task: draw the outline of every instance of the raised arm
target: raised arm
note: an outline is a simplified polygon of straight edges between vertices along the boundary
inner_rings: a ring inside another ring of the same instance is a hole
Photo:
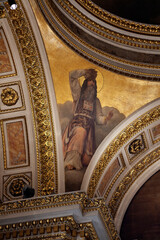
[[[84,69],[78,69],[80,70],[75,70],[69,73],[69,78],[70,86],[72,94],[73,100],[76,101],[79,99],[81,90],[81,87],[78,79],[83,76],[85,76],[86,70]]]

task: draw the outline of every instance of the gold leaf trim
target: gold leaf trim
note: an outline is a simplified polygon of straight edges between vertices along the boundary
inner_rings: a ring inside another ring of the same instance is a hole
[[[75,192],[74,193],[70,193],[59,195],[55,195],[36,198],[24,200],[14,201],[15,202],[1,203],[0,206],[0,214],[1,216],[6,215],[10,215],[22,212],[25,212],[39,210],[51,208],[55,208],[65,206],[77,205],[78,203],[81,207],[83,215],[84,214],[88,212],[98,211],[102,218],[104,222],[105,227],[108,233],[112,240],[120,240],[118,233],[116,229],[112,218],[108,208],[105,203],[104,199],[102,198],[89,199],[85,192]],[[61,217],[58,221],[60,220],[62,223],[64,219],[64,216],[62,220]],[[89,227],[91,223],[87,223],[87,227]],[[0,230],[2,230],[4,226],[0,226]],[[73,222],[72,227],[77,225]],[[72,217],[69,217],[71,221],[72,221]],[[57,221],[55,218],[54,222],[56,223]],[[26,225],[29,226],[29,223]],[[79,226],[82,227],[82,225]],[[35,223],[36,225],[36,220]],[[9,224],[8,227],[9,229]]]
[[[87,28],[92,31],[104,38],[107,38],[113,41],[123,44],[135,47],[150,49],[160,49],[160,41],[154,40],[152,40],[142,39],[130,36],[125,35],[106,28],[103,26],[102,26],[89,18],[85,15],[83,14],[68,1],[64,0],[65,1],[59,0],[58,0],[60,4],[68,13],[71,16],[78,22],[86,28]],[[73,11],[76,13],[75,15],[73,12]]]
[[[159,74],[157,74],[147,73],[139,71],[135,71],[116,66],[105,61],[99,59],[80,48],[79,46],[75,44],[69,39],[66,36],[54,23],[52,19],[48,14],[48,13],[41,3],[41,1],[37,2],[41,8],[42,9],[44,14],[49,20],[53,28],[59,35],[70,47],[76,51],[77,51],[86,58],[96,64],[103,67],[106,67],[115,71],[119,73],[132,74],[129,76],[133,75],[134,77],[141,78],[141,77],[146,79],[147,78],[154,77],[157,79],[153,79],[157,81],[159,80],[156,78],[160,76]],[[78,35],[73,34],[67,26],[62,23],[64,22],[61,21],[53,10],[52,6],[47,1],[46,3],[52,14],[63,28],[71,35],[81,43],[87,47],[88,49],[106,57],[114,61],[117,61],[121,63],[128,64],[134,66],[140,67],[151,68],[159,69],[159,66],[155,65],[141,64],[142,63],[137,64],[137,63],[118,58],[103,52],[92,46],[88,44],[81,39],[76,36]]]
[[[160,34],[160,29],[159,25],[143,24],[127,20],[123,18],[121,18],[110,13],[99,7],[91,1],[89,0],[76,0],[76,2],[77,2],[87,9],[90,12],[94,15],[108,23],[115,26],[125,29],[129,31],[141,33],[147,34],[158,35]]]
[[[33,32],[26,13],[21,1],[17,1],[18,6],[16,10],[12,11],[7,3],[5,4],[6,8],[6,15],[16,41],[23,65],[29,92],[30,96],[32,111],[34,122],[35,133],[36,141],[37,154],[38,176],[38,195],[45,195],[53,193],[57,193],[58,189],[57,170],[57,160],[54,133],[50,102],[48,92],[45,75],[40,55]],[[43,155],[42,153],[44,145],[48,144],[46,139],[43,138],[40,134],[42,130],[52,132],[52,144],[49,145],[45,154]]]

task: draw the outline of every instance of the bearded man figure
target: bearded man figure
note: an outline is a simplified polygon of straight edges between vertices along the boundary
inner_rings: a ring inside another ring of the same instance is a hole
[[[74,114],[73,118],[70,122],[64,133],[62,138],[63,142],[64,162],[65,167],[69,170],[75,169],[80,171],[84,166],[88,166],[89,163],[95,151],[95,122],[98,124],[106,124],[108,120],[113,116],[112,112],[110,112],[107,117],[103,115],[101,105],[99,100],[97,97],[97,82],[96,84],[97,71],[94,69],[85,69],[81,70],[76,70],[72,71],[69,75],[70,86],[72,94],[73,100],[73,108]],[[86,77],[81,88],[79,78],[83,76]]]

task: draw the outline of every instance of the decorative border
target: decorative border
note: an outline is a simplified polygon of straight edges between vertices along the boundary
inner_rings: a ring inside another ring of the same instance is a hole
[[[151,124],[153,122],[159,119],[160,119],[160,106],[157,106],[144,114],[140,117],[138,118],[130,124],[113,140],[106,149],[95,167],[91,177],[90,180],[87,191],[88,196],[91,198],[93,197],[95,193],[96,187],[106,167],[110,161],[121,147],[132,137],[147,126]]]
[[[5,3],[6,13],[7,18],[17,45],[23,66],[30,95],[31,105],[34,123],[36,142],[37,155],[38,183],[38,195],[44,195],[48,194],[57,193],[58,189],[57,170],[57,161],[55,141],[54,133],[53,122],[51,114],[51,109],[47,86],[43,67],[42,62],[36,41],[28,18],[24,8],[22,4],[21,0],[17,1],[18,7],[15,11],[10,10],[8,3]]]
[[[2,3],[0,3],[0,18],[5,18],[6,17],[5,10],[5,9]]]
[[[3,120],[0,120],[1,133],[2,137],[2,143],[3,153],[3,157],[4,169],[8,168],[7,167],[7,161],[6,152],[5,137],[3,124]]]
[[[94,228],[93,224],[91,222],[79,223],[81,224],[77,223],[76,222],[73,216],[66,216],[68,217],[51,218],[40,220],[23,222],[11,224],[3,225],[0,226],[0,240],[3,239],[8,238],[12,239],[13,238],[23,239],[25,238],[33,240],[34,239],[71,239],[75,238],[78,234],[80,235],[81,239],[87,238],[88,239],[98,240],[98,237]]]
[[[120,58],[111,55],[92,46],[81,39],[69,29],[69,27],[65,25],[57,15],[52,6],[50,2],[50,0],[46,0],[44,4],[42,0],[36,2],[39,6],[43,14],[46,18],[52,28],[56,33],[60,39],[65,42],[68,46],[80,55],[86,58],[86,59],[99,66],[117,73],[136,78],[146,80],[155,81],[159,81],[158,77],[160,74],[155,74],[151,73],[141,72],[139,67],[142,67],[150,69],[155,69],[159,70],[159,66],[157,65],[141,64],[141,62],[137,64],[135,61],[130,61]],[[90,49],[90,52],[86,52],[86,50],[84,50],[66,36],[55,23],[55,20],[66,32],[67,30],[67,34],[71,35],[74,39],[87,48]],[[125,68],[112,63],[108,63],[107,59],[117,62],[117,61],[122,64],[129,65],[128,68]],[[99,58],[93,55],[93,53],[95,53],[106,58],[106,60],[102,60]],[[137,71],[133,70],[132,69],[133,66],[138,67]],[[58,0],[59,2],[63,4],[62,0]],[[51,17],[54,16],[54,19]],[[46,9],[48,8],[49,10]],[[93,31],[93,26],[92,29]]]
[[[118,178],[119,178],[126,168],[125,166],[124,169],[123,167],[115,177],[109,186],[107,190],[104,195],[104,199],[108,199],[107,198],[110,192]]]
[[[106,11],[95,4],[90,0],[76,0],[76,2],[77,2],[84,7],[90,12],[94,15],[106,22],[117,27],[125,29],[129,31],[141,33],[146,34],[159,35],[160,33],[160,27],[159,25],[143,24],[132,21],[127,20],[119,17]]]
[[[134,47],[150,49],[160,49],[160,41],[154,40],[141,39],[136,37],[128,36],[124,34],[118,33],[113,30],[111,30],[97,23],[89,18],[81,12],[76,8],[75,8],[73,4],[66,0],[58,0],[59,3],[63,9],[65,9],[66,12],[78,22],[86,28],[94,32],[99,35],[103,38],[107,39],[126,45]],[[88,4],[89,1],[84,1]],[[153,66],[156,68],[158,68],[158,66]],[[78,14],[78,18],[77,16]]]
[[[81,206],[82,212],[83,213],[98,211],[101,216],[104,223],[106,229],[110,237],[110,239],[115,240],[120,240],[118,233],[116,229],[112,218],[108,208],[105,203],[104,199],[102,198],[89,199],[86,194],[87,193],[81,192],[76,192],[72,193],[68,193],[60,195],[54,195],[36,198],[23,200],[16,201],[12,202],[2,203],[0,205],[0,216],[2,217],[5,215],[9,215],[24,212],[47,209],[55,208],[65,206],[70,206],[79,204]],[[1,230],[1,225],[0,228]]]

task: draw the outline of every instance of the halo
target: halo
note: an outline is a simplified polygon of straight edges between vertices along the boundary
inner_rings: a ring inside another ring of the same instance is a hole
[[[97,93],[98,93],[102,90],[104,83],[104,79],[102,73],[101,74],[100,70],[94,68],[97,72],[96,83],[97,81]],[[79,82],[82,87],[82,85],[85,79],[85,77],[83,76],[79,78]]]

